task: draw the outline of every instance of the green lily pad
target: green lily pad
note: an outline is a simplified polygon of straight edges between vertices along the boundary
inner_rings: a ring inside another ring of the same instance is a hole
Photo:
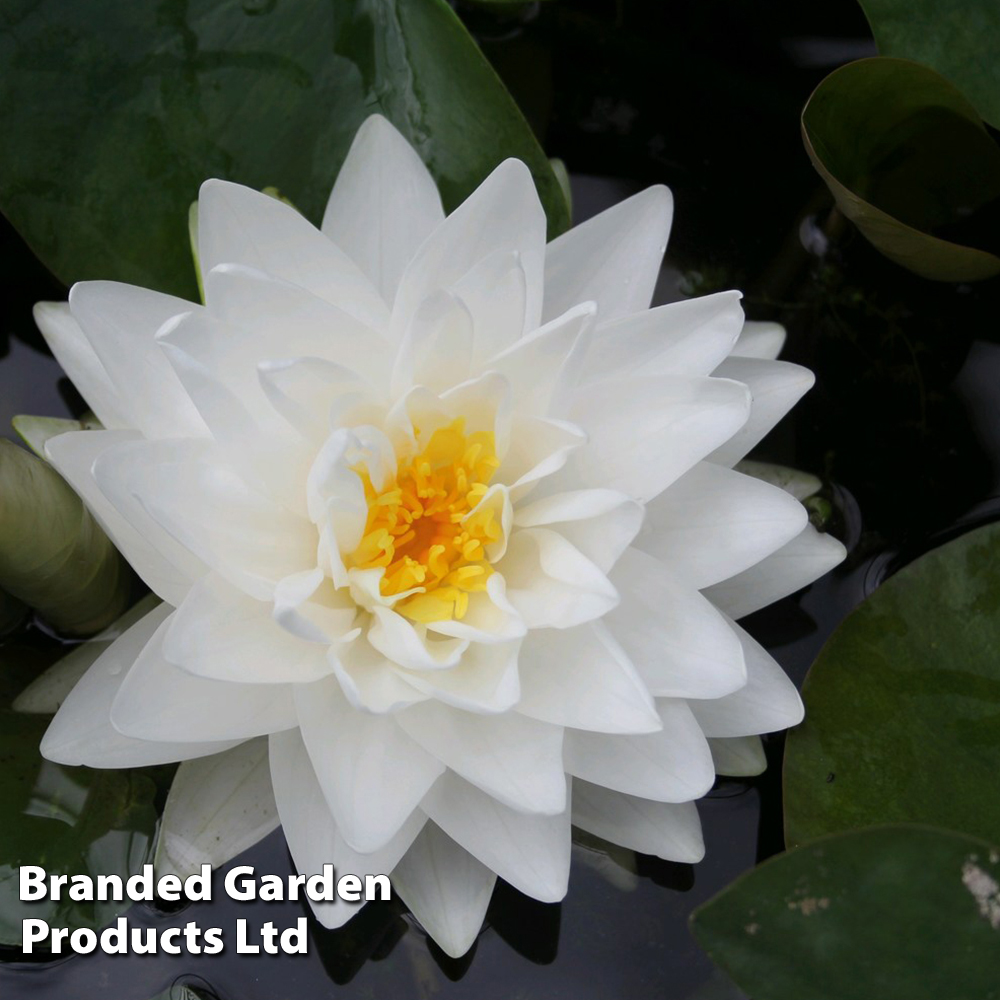
[[[951,83],[929,68],[907,60],[879,57],[853,62],[833,72],[816,88],[802,114],[802,133],[807,152],[843,212],[884,255],[925,278],[947,281],[982,280],[1000,273],[1000,258],[976,230],[976,222],[1000,205],[1000,149],[987,132],[976,110]],[[980,227],[984,233],[995,234],[996,226],[988,222]]]
[[[732,884],[692,914],[692,931],[701,945],[754,1000],[869,1000],[892,997],[910,1000],[997,1000],[1000,996],[1000,854],[987,843],[948,831],[892,825],[832,836],[770,859]]]
[[[0,816],[0,944],[19,946],[24,918],[45,919],[51,926],[100,928],[128,908],[129,902],[20,901],[18,866],[39,864],[50,874],[119,874],[124,880],[148,861],[158,815],[154,806],[156,786],[144,773],[124,771],[98,771],[60,766],[40,758],[38,744],[49,720],[3,710],[0,719]]]
[[[1000,6],[993,0],[860,0],[881,54],[911,59],[928,65],[960,88],[976,107],[982,118],[1000,128]]]
[[[332,183],[357,128],[370,113],[382,112],[416,147],[438,182],[446,207],[453,208],[506,156],[520,157],[531,167],[549,218],[550,238],[568,227],[569,216],[557,177],[514,102],[445,0],[350,0],[308,5],[199,0],[184,4],[152,4],[121,0],[40,0],[25,4],[6,4],[0,44],[0,132],[16,139],[0,145],[0,207],[46,265],[65,283],[87,278],[118,279],[194,298],[198,292],[188,250],[188,209],[204,179],[218,176],[260,189],[275,184],[314,223],[320,220]]]
[[[821,652],[802,686],[806,710],[805,723],[788,734],[784,766],[784,798],[786,841],[797,845],[823,834],[888,822],[916,822],[945,827],[1000,844],[1000,798],[996,792],[1000,753],[1000,523],[979,528],[927,554],[888,579],[842,623]]]

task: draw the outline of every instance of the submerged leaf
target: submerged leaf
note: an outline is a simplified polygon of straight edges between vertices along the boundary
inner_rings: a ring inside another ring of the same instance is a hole
[[[853,62],[831,73],[815,90],[802,114],[803,139],[810,158],[837,201],[838,207],[884,255],[925,278],[948,281],[982,280],[1000,273],[1000,258],[989,248],[961,242],[978,213],[995,212],[1000,196],[1000,149],[984,128],[978,114],[957,89],[931,69],[906,60],[879,57]],[[996,227],[987,221],[982,228],[992,234]]]
[[[113,622],[127,606],[133,579],[121,556],[70,487],[50,466],[9,441],[0,441],[0,587],[35,610],[56,629],[67,634],[89,635]]]
[[[340,0],[336,3],[244,5],[201,0],[183,4],[138,4],[128,0],[42,0],[7,8],[0,44],[0,124],[4,135],[18,137],[0,146],[0,207],[44,263],[66,284],[86,278],[116,279],[194,298],[197,289],[187,246],[188,208],[205,178],[218,177],[260,188],[277,184],[314,223],[319,222],[334,179],[359,124],[372,113],[381,112],[412,142],[432,172],[447,208],[454,208],[505,157],[521,157],[533,172],[554,238],[569,225],[568,211],[556,176],[516,105],[446,0]]]
[[[827,833],[883,822],[923,822],[1000,842],[1000,798],[995,793],[1000,760],[1000,524],[977,529],[929,553],[887,580],[840,625],[817,659],[804,683],[805,722],[788,734],[784,767],[786,840],[793,845]]]
[[[891,825],[828,837],[770,859],[738,880],[692,914],[692,931],[702,946],[754,1000],[870,1000],[874,998],[996,1000],[1000,994],[1000,854],[988,843],[944,830]]]

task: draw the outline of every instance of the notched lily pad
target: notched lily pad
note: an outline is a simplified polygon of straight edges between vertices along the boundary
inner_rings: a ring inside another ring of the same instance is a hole
[[[1000,843],[1000,797],[996,793],[1000,753],[1000,523],[979,528],[927,554],[888,579],[842,623],[821,652],[804,682],[805,722],[788,734],[784,766],[785,840],[797,845],[823,834],[887,822],[925,822]]]
[[[907,60],[879,57],[850,63],[829,75],[815,90],[802,114],[802,133],[807,152],[843,212],[884,255],[925,278],[947,281],[981,280],[1000,274],[1000,246],[995,240],[1000,209],[1000,151],[973,107],[953,85],[929,68]]]
[[[827,837],[770,859],[729,886],[692,915],[692,932],[711,957],[755,1000],[870,1000],[875,996],[920,1000],[997,1000],[1000,996],[1000,854],[991,844],[948,831],[909,826],[886,826]]]

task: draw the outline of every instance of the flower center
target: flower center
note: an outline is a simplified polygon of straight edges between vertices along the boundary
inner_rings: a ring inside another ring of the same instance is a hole
[[[360,569],[385,568],[380,587],[383,596],[405,595],[393,605],[396,611],[419,623],[462,618],[466,613],[470,593],[484,590],[492,570],[486,550],[502,538],[503,530],[494,505],[482,503],[498,464],[492,432],[465,433],[462,418],[434,431],[417,456],[400,459],[395,480],[377,493],[364,469],[358,471],[364,483],[368,509],[365,533],[350,562]]]

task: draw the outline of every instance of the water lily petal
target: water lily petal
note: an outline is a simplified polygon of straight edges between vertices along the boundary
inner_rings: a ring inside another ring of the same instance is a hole
[[[527,279],[519,251],[499,250],[486,256],[466,273],[451,289],[462,300],[472,317],[474,332],[474,347],[473,366],[476,371],[488,368],[487,359],[509,347],[528,332],[527,299]]]
[[[426,238],[444,218],[440,197],[433,179],[417,153],[388,120],[379,115],[371,115],[359,129],[338,175],[324,214],[321,230],[352,258],[378,290],[386,304],[392,306],[398,284],[406,265]]]
[[[778,323],[753,321],[748,320],[744,324],[738,340],[730,353],[734,357],[758,358],[768,360],[776,360],[784,345],[786,338],[785,328]]]
[[[685,802],[701,797],[711,788],[715,777],[710,750],[697,720],[685,701],[677,699],[657,699],[657,708],[663,727],[659,732],[637,735],[608,735],[569,729],[565,732],[564,754],[567,773],[610,789],[662,802]]]
[[[526,814],[509,808],[452,772],[448,772],[438,781],[425,798],[421,808],[443,831],[486,866],[518,890],[541,902],[557,902],[565,896],[570,866],[570,792],[567,781],[564,793],[566,808],[553,815]]]
[[[565,809],[565,786],[562,763],[562,733],[560,728],[511,713],[493,716],[456,711],[433,700],[410,707],[396,715],[400,727],[435,758],[500,802],[516,810],[553,815]]]
[[[470,949],[481,929],[497,876],[432,822],[428,822],[392,873],[392,883],[399,895],[442,950],[452,958],[459,958]]]
[[[749,569],[711,587],[705,591],[706,596],[719,608],[735,619],[741,618],[805,587],[843,561],[847,552],[842,543],[831,535],[821,533],[808,523],[802,532],[781,548]]]
[[[746,777],[759,775],[766,769],[767,763],[763,746],[759,734],[749,736],[712,738],[708,740],[717,774],[734,777]]]
[[[742,572],[778,550],[802,532],[808,519],[805,508],[790,495],[776,487],[709,462],[701,462],[646,505],[647,516],[645,529],[634,544],[669,565],[676,578],[699,590]]]
[[[622,847],[675,862],[696,863],[702,859],[705,852],[699,816],[694,802],[657,802],[618,792],[574,778],[572,822],[575,826]]]
[[[596,301],[603,322],[648,308],[651,300],[670,229],[673,213],[673,197],[664,186],[653,186],[610,208],[560,236],[547,247],[545,259],[545,292],[543,320],[548,321],[581,301]]]
[[[815,376],[806,368],[784,362],[747,358],[730,357],[721,363],[715,371],[716,376],[738,380],[749,387],[753,401],[750,416],[742,428],[708,457],[712,461],[727,466],[732,466],[749,452],[780,420],[814,384]]]
[[[329,680],[295,687],[295,701],[300,730],[318,780],[342,836],[353,849],[365,854],[381,849],[397,834],[435,780],[444,772],[444,765],[415,742],[396,724],[395,717],[358,712],[347,702],[335,681]]]
[[[337,644],[329,648],[328,660],[344,695],[354,708],[378,714],[393,713],[404,707],[427,699],[429,695],[418,690],[409,680],[410,674],[403,671],[372,647],[364,635],[352,641]]]
[[[421,385],[435,392],[443,392],[469,379],[474,340],[473,317],[461,298],[442,290],[437,290],[421,302],[414,312],[402,339],[393,369],[391,384],[391,395],[398,398],[415,385]]]
[[[541,480],[562,470],[571,455],[586,443],[586,434],[578,427],[565,421],[515,415],[511,423],[510,441],[495,478],[509,485],[512,497],[516,500],[522,497]]]
[[[672,303],[600,323],[585,362],[582,382],[602,381],[612,375],[668,375],[707,376],[729,355],[743,325],[743,313],[740,292],[728,291]]]
[[[692,701],[690,707],[706,737],[737,737],[779,731],[796,725],[803,720],[804,710],[798,690],[772,656],[743,629],[733,623],[732,628],[742,644],[747,670],[747,682],[745,686],[729,695],[712,700]]]
[[[590,623],[565,630],[546,629],[531,634],[522,647],[519,665],[522,693],[517,709],[521,714],[557,725],[604,733],[644,733],[659,730],[661,723],[652,698],[638,673],[620,646],[601,623]]]
[[[366,636],[372,646],[394,663],[404,668],[415,671],[435,671],[455,667],[469,647],[469,640],[428,634],[426,626],[416,625],[388,607],[376,605],[373,609],[374,621]]]
[[[650,500],[741,429],[751,413],[751,395],[743,383],[720,378],[693,378],[665,375],[614,378],[576,390],[571,417],[590,434],[590,441],[573,456],[573,465],[582,485],[598,485],[618,490],[642,502]]]

